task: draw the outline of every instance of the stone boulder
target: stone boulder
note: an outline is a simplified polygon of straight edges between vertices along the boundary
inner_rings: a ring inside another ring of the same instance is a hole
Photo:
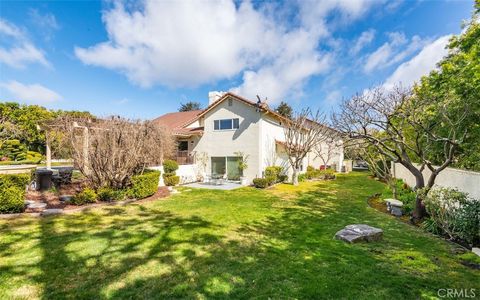
[[[335,234],[335,238],[341,240],[345,241],[349,243],[368,242],[372,242],[381,240],[383,236],[383,230],[364,224],[351,224],[353,225],[348,225],[343,229],[339,231]]]

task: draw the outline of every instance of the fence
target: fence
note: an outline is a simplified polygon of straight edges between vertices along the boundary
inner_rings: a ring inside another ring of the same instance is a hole
[[[434,185],[443,187],[456,188],[461,191],[469,194],[473,198],[480,199],[480,172],[467,171],[453,168],[445,168],[437,177]],[[392,164],[392,173],[396,178],[403,179],[409,186],[415,186],[415,177],[404,167],[400,163]],[[426,182],[432,172],[426,168],[422,173]]]

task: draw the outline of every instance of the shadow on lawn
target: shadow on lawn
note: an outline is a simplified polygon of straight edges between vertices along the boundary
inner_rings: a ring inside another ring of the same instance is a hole
[[[103,298],[269,298],[415,298],[436,295],[436,290],[448,282],[458,284],[460,276],[470,278],[462,288],[473,286],[475,274],[461,267],[443,275],[438,265],[446,262],[433,260],[427,255],[429,238],[409,236],[403,226],[367,209],[365,203],[349,203],[349,199],[359,196],[351,195],[342,200],[335,194],[320,186],[316,189],[302,194],[294,206],[282,208],[280,215],[242,226],[229,235],[215,233],[218,226],[199,217],[184,217],[138,205],[137,218],[116,207],[113,213],[119,220],[105,224],[100,214],[86,214],[88,222],[73,215],[63,219],[45,219],[41,221],[41,244],[44,254],[36,280],[44,286],[43,299],[68,297],[96,299]],[[348,245],[332,238],[335,232],[352,221],[381,226],[387,231],[385,241],[367,245]],[[389,257],[408,242],[417,248],[411,251],[413,271],[403,265],[405,258]],[[428,270],[415,272],[415,261],[421,258],[422,268]],[[96,244],[88,246],[89,250],[74,247],[88,242]],[[107,209],[104,214],[113,214]]]

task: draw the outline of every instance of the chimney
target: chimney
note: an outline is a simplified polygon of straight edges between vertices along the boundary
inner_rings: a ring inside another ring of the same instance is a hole
[[[222,97],[225,93],[226,92],[218,91],[210,91],[208,94],[209,101],[209,105],[213,104],[216,101]]]

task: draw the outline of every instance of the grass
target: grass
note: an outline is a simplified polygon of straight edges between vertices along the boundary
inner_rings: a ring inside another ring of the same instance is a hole
[[[337,180],[324,182],[306,182],[297,187],[282,184],[268,190],[245,188],[229,191],[181,189],[183,193],[153,202],[95,209],[86,213],[37,219],[27,218],[0,221],[0,299],[19,298],[82,298],[86,299],[127,298],[324,298],[369,299],[374,298],[397,299],[436,298],[439,288],[479,288],[479,272],[460,264],[465,255],[454,254],[454,246],[367,206],[366,197],[383,190],[383,184],[369,179],[362,172],[338,176]],[[333,239],[335,232],[351,223],[365,223],[384,229],[384,240],[376,243],[351,245]]]

